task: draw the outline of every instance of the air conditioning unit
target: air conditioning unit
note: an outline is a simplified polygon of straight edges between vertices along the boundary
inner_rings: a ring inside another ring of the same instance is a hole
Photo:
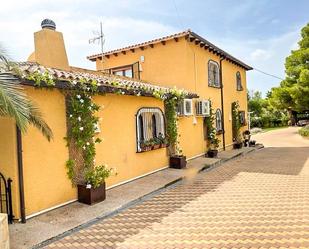
[[[180,103],[177,108],[177,114],[180,116],[189,116],[193,115],[193,104],[192,99],[184,99],[183,102]]]
[[[196,115],[201,116],[209,116],[210,114],[210,101],[208,100],[201,100],[196,102]]]

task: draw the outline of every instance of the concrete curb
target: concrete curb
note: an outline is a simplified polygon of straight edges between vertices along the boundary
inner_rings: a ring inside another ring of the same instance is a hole
[[[175,187],[182,181],[187,177],[182,176],[172,181],[157,189],[152,191],[149,193],[139,197],[135,199],[110,212],[104,214],[88,221],[88,222],[84,223],[73,228],[65,232],[55,236],[38,244],[33,246],[32,248],[35,249],[41,248],[46,246],[73,233],[85,228],[89,227],[97,222],[111,217],[119,213],[148,199],[162,192]],[[229,158],[222,158],[221,160],[211,164],[206,165],[197,171],[198,173],[210,171],[218,167],[227,162],[243,156],[252,152],[257,151],[265,147],[262,145],[255,147],[251,150],[247,151],[241,151]]]

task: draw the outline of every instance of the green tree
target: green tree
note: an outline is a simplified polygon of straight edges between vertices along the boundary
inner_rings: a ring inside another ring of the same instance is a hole
[[[309,110],[309,44],[309,22],[301,31],[302,38],[299,42],[299,49],[292,51],[291,55],[286,58],[285,66],[286,70],[286,78],[281,82],[279,87],[272,89],[270,102],[279,109],[292,109],[298,111]]]
[[[259,91],[252,91],[248,96],[248,107],[250,112],[253,112],[253,115],[256,116],[261,116],[261,115],[263,111],[263,107],[265,107],[265,101],[262,97],[262,93]]]
[[[7,116],[11,117],[16,120],[16,124],[22,132],[26,132],[28,125],[30,124],[38,128],[41,132],[48,140],[52,139],[53,135],[51,129],[43,119],[40,111],[27,97],[24,91],[19,79],[16,75],[16,71],[15,64],[10,61],[4,49],[0,45],[0,116]]]

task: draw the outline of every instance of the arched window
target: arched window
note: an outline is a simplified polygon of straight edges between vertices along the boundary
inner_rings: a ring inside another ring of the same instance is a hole
[[[238,91],[242,91],[243,89],[241,79],[241,75],[239,71],[236,73],[236,79],[237,89]]]
[[[211,86],[216,87],[220,87],[220,77],[219,66],[217,62],[210,60],[209,59],[208,66],[208,85]]]
[[[222,130],[222,114],[220,109],[217,109],[216,112],[216,128],[217,132],[223,131]]]
[[[142,148],[145,143],[148,143],[152,141],[165,138],[165,129],[164,116],[162,110],[159,108],[153,108],[149,107],[151,108],[140,108],[136,115],[136,122],[137,128],[136,126],[137,136],[137,151],[140,152],[144,150]]]

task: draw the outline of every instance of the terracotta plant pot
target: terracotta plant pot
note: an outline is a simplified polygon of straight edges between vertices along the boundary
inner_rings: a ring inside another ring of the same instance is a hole
[[[235,142],[233,145],[233,148],[236,149],[241,149],[243,145],[244,144]]]
[[[171,155],[169,164],[171,168],[180,169],[181,169],[185,168],[187,163],[186,158],[186,156],[172,156]]]
[[[152,146],[145,146],[147,147],[143,147],[142,150],[142,151],[146,152],[144,151],[148,151],[152,150]]]
[[[153,147],[153,149],[157,149],[160,148],[160,144],[155,144]]]
[[[91,189],[86,188],[86,185],[77,185],[78,189],[78,201],[85,204],[91,205],[105,200],[106,198],[106,185],[104,182],[102,185],[96,188],[89,188]]]
[[[207,151],[206,156],[210,158],[218,157],[217,156],[218,152],[219,151],[215,149],[211,149]]]

